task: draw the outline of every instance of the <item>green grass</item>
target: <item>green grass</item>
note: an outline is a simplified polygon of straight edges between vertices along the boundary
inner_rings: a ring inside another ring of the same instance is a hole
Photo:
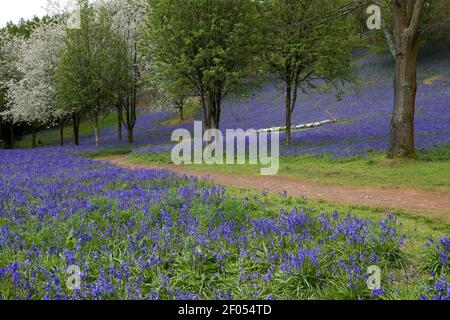
[[[77,152],[78,155],[81,156],[93,159],[100,158],[115,156],[125,155],[129,154],[132,150],[130,146],[124,145],[126,146],[121,146],[113,148],[103,149],[98,150],[94,151],[85,151]]]
[[[420,154],[418,160],[387,160],[383,154],[376,154],[363,157],[336,159],[327,157],[297,156],[281,157],[279,175],[302,179],[333,185],[370,187],[409,188],[437,191],[450,197],[450,157],[445,158],[445,151],[434,151],[424,154]],[[241,175],[260,175],[260,165],[185,165],[190,169],[218,172]],[[127,160],[133,163],[146,164],[171,164],[170,153],[157,154],[128,155]]]

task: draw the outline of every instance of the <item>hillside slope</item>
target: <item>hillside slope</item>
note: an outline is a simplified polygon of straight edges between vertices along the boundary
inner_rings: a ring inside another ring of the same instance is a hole
[[[314,92],[306,94],[300,91],[297,106],[293,115],[293,124],[297,124],[328,119],[327,111],[338,119],[338,123],[304,131],[293,132],[293,146],[282,146],[282,155],[327,153],[337,156],[351,156],[372,151],[385,150],[388,144],[389,124],[392,109],[393,93],[393,59],[388,53],[370,54],[367,49],[357,49],[355,53],[353,69],[358,81],[354,84],[348,84],[341,99],[337,99],[335,90],[325,93]],[[450,42],[433,43],[421,50],[419,61],[415,129],[416,127],[416,144],[419,149],[429,150],[437,146],[450,145]],[[221,123],[221,129],[233,128],[256,129],[284,125],[284,103],[282,83],[267,83],[252,93],[250,98],[241,100],[229,99],[224,102]],[[142,108],[135,129],[135,153],[163,151],[171,150],[170,135],[176,126],[164,125],[165,121],[177,116],[171,112],[153,112],[149,109]],[[115,146],[126,143],[117,141],[117,130],[115,121],[108,121],[106,127],[102,129],[101,138],[103,146]],[[81,138],[82,145],[94,145],[94,139],[91,131],[85,131]],[[188,122],[177,126],[192,129],[192,123]],[[51,143],[57,144],[57,131]],[[201,121],[200,112],[197,118]]]

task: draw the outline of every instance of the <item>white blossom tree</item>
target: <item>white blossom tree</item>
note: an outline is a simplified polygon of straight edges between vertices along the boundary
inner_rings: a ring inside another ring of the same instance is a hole
[[[143,86],[143,77],[146,73],[151,72],[151,66],[147,60],[139,49],[139,44],[142,40],[142,35],[141,30],[144,24],[149,7],[148,0],[113,0],[110,7],[113,15],[113,29],[121,39],[126,48],[128,58],[124,61],[128,74],[120,74],[117,76],[123,79],[122,83],[127,84],[123,87],[119,88],[117,108],[118,116],[118,126],[119,138],[121,141],[121,132],[122,124],[127,130],[128,143],[133,143],[133,132],[137,117],[136,111],[138,90]]]
[[[54,72],[59,62],[60,51],[64,34],[64,25],[56,23],[42,23],[35,28],[31,34],[30,38],[23,42],[18,52],[17,69],[22,75],[20,80],[10,81],[8,91],[9,109],[8,113],[14,122],[24,122],[28,123],[34,127],[45,125],[53,125],[60,122],[66,117],[68,112],[64,108],[59,108],[56,99],[55,77]],[[36,146],[36,139],[35,130],[33,130],[33,146]],[[63,129],[63,123],[59,125]],[[63,138],[63,132],[60,137]]]
[[[21,75],[18,69],[17,69],[20,49],[23,45],[24,39],[17,36],[13,36],[4,30],[0,30],[0,126],[9,126],[9,139],[10,147],[14,148],[15,141],[14,126],[9,110],[8,95],[8,90],[12,81],[17,81],[20,79]]]

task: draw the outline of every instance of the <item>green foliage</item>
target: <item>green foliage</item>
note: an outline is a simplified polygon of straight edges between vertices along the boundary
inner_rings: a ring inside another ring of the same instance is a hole
[[[67,30],[61,61],[56,71],[58,102],[62,107],[76,111],[86,111],[94,127],[97,138],[99,128],[98,119],[100,114],[108,111],[117,101],[117,94],[128,83],[127,56],[126,47],[112,31],[112,24],[110,16],[104,7],[94,7],[86,1],[81,1],[81,29]]]
[[[421,36],[420,40],[425,43],[429,41],[447,37],[450,36],[450,2],[446,0],[425,1],[425,3],[422,18]],[[383,30],[370,30],[368,42],[374,45],[375,50],[382,50],[389,53],[389,50]],[[379,1],[381,5],[381,11],[384,23],[388,32],[392,32],[393,28],[391,8],[391,1],[387,0]],[[359,17],[365,28],[365,23],[368,16],[363,9],[360,14]]]
[[[303,87],[315,87],[312,81],[318,78],[334,85],[336,79],[347,79],[349,75],[349,69],[351,61],[351,35],[354,30],[352,20],[336,13],[335,1],[311,0],[271,0],[264,3],[263,17],[265,21],[265,56],[272,69],[288,84],[293,85],[297,84]]]
[[[40,24],[42,22],[46,22],[50,20],[51,20],[51,18],[47,16],[46,16],[41,19],[35,16],[31,19],[27,20],[22,18],[18,23],[14,23],[11,21],[7,23],[5,28],[4,28],[8,33],[9,34],[13,36],[19,36],[25,38],[29,38],[34,28]]]
[[[173,107],[177,109],[179,113],[179,117],[180,121],[184,121],[184,109],[189,98],[195,96],[191,88],[189,81],[185,78],[180,76],[175,73],[171,73],[170,75],[161,75],[161,79],[160,84],[163,97],[163,103],[169,103],[173,105]]]
[[[436,241],[432,238],[429,239],[425,246],[426,248],[421,258],[421,266],[424,271],[434,274],[437,277],[446,277],[450,276],[450,262],[449,258],[450,254],[450,238],[443,237],[438,241]]]
[[[249,77],[253,70],[249,67],[254,62],[258,47],[259,37],[255,12],[256,4],[250,0],[151,0],[151,9],[145,33],[144,47],[155,60],[160,73],[164,74],[168,78],[177,81],[182,77],[188,81],[192,91],[201,98],[206,122],[220,120],[220,105],[224,97],[232,91],[238,89],[243,80]]]
[[[271,70],[279,76],[285,85],[286,132],[285,137],[287,143],[291,144],[291,118],[295,108],[299,89],[306,93],[311,89],[325,91],[332,87],[339,89],[339,84],[351,79],[350,75],[351,55],[351,37],[353,30],[353,21],[338,11],[336,1],[312,0],[268,0],[261,3],[261,18],[264,22],[263,26],[264,41],[263,54]]]

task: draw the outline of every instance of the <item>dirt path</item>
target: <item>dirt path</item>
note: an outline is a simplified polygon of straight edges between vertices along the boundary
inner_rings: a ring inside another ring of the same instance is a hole
[[[179,174],[210,179],[221,185],[262,191],[266,190],[275,193],[281,193],[285,191],[291,196],[296,197],[304,196],[311,199],[323,200],[329,202],[340,204],[356,205],[374,207],[386,209],[404,209],[413,212],[424,214],[431,217],[440,218],[446,220],[450,220],[450,198],[444,196],[433,192],[410,189],[389,189],[335,186],[286,177],[276,176],[252,176],[232,175],[215,172],[200,171],[189,169],[185,167],[172,165],[160,166],[132,164],[127,162],[125,156],[106,157],[97,160],[111,162],[122,167],[131,168],[167,169]]]

